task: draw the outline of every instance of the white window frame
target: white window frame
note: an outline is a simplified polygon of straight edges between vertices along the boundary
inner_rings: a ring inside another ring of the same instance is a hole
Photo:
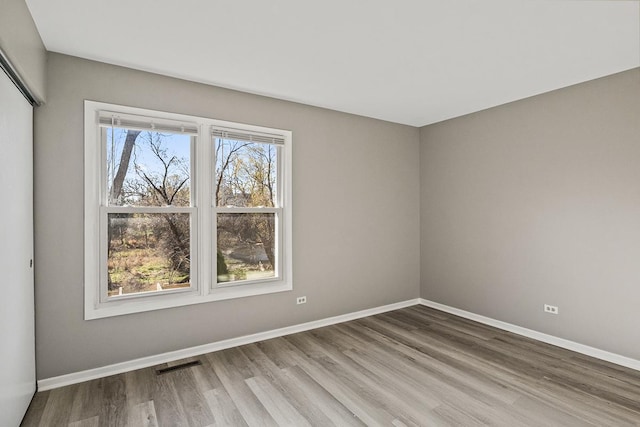
[[[85,245],[84,256],[84,313],[87,320],[188,305],[292,290],[292,131],[283,130],[200,117],[111,104],[86,100],[84,108],[85,131],[84,158],[85,201],[84,224]],[[191,145],[191,178],[192,206],[187,208],[131,208],[107,206],[105,165],[106,155],[99,120],[100,112],[106,111],[118,114],[138,116],[154,121],[167,121],[188,123],[197,127],[198,133]],[[191,287],[180,290],[134,294],[120,298],[105,298],[106,266],[106,255],[102,249],[106,243],[106,213],[116,211],[125,213],[133,210],[168,213],[178,211],[191,214]],[[278,200],[275,208],[221,208],[214,206],[213,183],[215,178],[214,139],[212,130],[221,128],[236,129],[248,133],[275,135],[285,142],[278,148]],[[216,260],[216,214],[226,212],[258,212],[274,211],[279,218],[276,251],[277,255],[276,278],[260,280],[217,283]]]

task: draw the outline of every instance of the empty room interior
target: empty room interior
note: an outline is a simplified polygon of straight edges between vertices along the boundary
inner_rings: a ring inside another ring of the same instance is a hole
[[[3,191],[1,215],[0,426],[405,426],[640,426],[640,1],[433,0],[423,1],[169,1],[3,0],[0,4],[0,187]]]

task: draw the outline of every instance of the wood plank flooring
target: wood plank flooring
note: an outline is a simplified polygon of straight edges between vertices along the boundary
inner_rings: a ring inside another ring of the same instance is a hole
[[[422,306],[408,308],[310,331],[208,354],[172,363],[37,393],[23,422],[23,426],[68,426],[72,427],[125,426],[394,426],[617,426],[640,425],[640,373],[635,371],[509,333]],[[157,374],[155,370],[198,360],[200,365]]]

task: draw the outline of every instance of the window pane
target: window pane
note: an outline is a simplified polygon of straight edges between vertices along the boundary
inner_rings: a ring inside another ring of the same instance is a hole
[[[215,138],[216,174],[214,185],[215,205],[221,207],[274,207],[276,199],[277,179],[277,147],[271,144],[255,143]]]
[[[275,266],[277,262],[275,250],[275,214],[271,213],[260,214],[246,213],[230,214],[217,214],[217,283],[271,278],[275,277]]]
[[[108,214],[108,295],[133,294],[143,292],[159,292],[173,289],[190,287],[190,214],[113,214]]]
[[[107,180],[108,204],[114,206],[190,206],[190,146],[191,136],[187,135],[134,130],[119,128],[107,128],[105,133],[107,154]]]

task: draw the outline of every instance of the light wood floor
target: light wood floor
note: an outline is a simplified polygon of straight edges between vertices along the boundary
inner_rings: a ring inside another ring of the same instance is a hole
[[[251,426],[330,426],[380,425],[387,426],[491,425],[508,426],[611,426],[640,425],[640,373],[489,327],[422,306],[408,308],[341,324],[208,354],[176,363],[200,361],[200,365],[159,374],[155,371],[168,365],[144,369],[44,392],[37,393],[23,422],[23,426],[208,426],[212,425]]]

